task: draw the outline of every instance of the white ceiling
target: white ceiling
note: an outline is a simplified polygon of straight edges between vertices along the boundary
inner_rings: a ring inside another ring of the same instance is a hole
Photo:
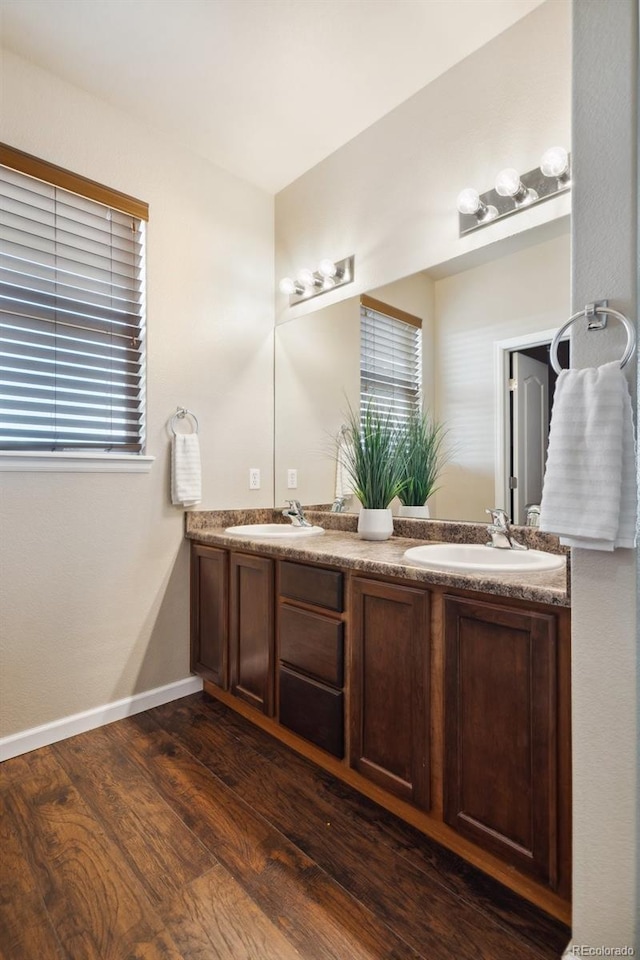
[[[135,116],[223,168],[271,192],[277,192],[456,63],[538,6],[543,0],[0,0],[0,36],[5,47]]]

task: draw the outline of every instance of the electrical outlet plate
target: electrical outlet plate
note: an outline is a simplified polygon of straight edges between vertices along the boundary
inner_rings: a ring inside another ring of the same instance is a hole
[[[297,489],[298,484],[297,469],[293,468],[289,468],[287,471],[287,489]]]
[[[249,489],[254,490],[260,489],[260,468],[253,467],[249,469]]]

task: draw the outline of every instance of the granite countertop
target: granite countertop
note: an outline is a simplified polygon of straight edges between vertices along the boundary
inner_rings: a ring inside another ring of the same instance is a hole
[[[488,573],[452,572],[415,566],[408,563],[403,555],[407,548],[435,542],[486,542],[486,525],[443,521],[394,521],[394,536],[385,541],[369,541],[360,539],[356,533],[357,516],[347,514],[336,514],[305,510],[308,520],[325,528],[324,535],[300,538],[251,538],[225,533],[225,527],[239,524],[279,522],[283,520],[279,511],[264,510],[190,511],[186,513],[186,538],[216,546],[254,551],[275,558],[314,562],[348,569],[492,594],[559,606],[570,606],[568,570],[562,569],[550,572]],[[566,553],[555,538],[527,528],[515,528],[517,538],[534,548],[556,553]]]

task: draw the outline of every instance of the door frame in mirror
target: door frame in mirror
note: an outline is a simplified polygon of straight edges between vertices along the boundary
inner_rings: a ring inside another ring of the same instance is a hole
[[[500,340],[494,343],[494,370],[496,422],[495,427],[495,505],[509,511],[510,449],[510,405],[509,401],[510,385],[510,356],[512,352],[551,344],[558,328],[553,328],[534,333],[524,334],[517,337]],[[567,341],[570,337],[563,337]]]

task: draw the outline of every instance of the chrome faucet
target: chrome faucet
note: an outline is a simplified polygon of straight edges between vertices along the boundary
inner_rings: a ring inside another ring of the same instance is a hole
[[[541,512],[539,504],[527,504],[525,507],[525,525],[529,527],[539,527],[540,523],[540,516]]]
[[[331,513],[341,513],[345,511],[345,499],[344,495],[339,497],[336,497],[331,507]]]
[[[509,518],[504,510],[497,508],[487,509],[485,512],[491,516],[492,520],[487,529],[491,539],[485,545],[501,549],[528,550],[527,546],[520,543],[514,539],[511,530]]]
[[[305,518],[302,506],[298,500],[287,500],[288,507],[282,511],[282,515],[290,520],[293,525],[299,527],[309,527],[313,525]]]

